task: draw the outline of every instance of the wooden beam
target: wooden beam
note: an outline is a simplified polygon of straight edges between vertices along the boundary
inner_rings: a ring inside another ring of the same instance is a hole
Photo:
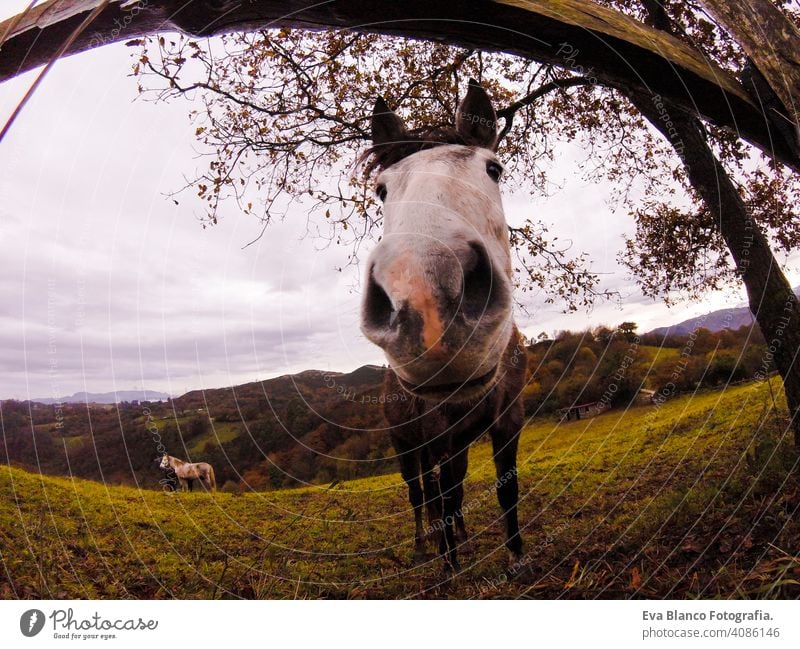
[[[795,138],[800,146],[800,31],[780,9],[768,0],[700,0],[707,9],[741,46],[756,66],[783,105],[784,117],[793,126]]]
[[[575,70],[596,77],[600,83],[661,97],[666,105],[700,115],[721,126],[735,130],[740,136],[800,171],[800,158],[791,144],[775,137],[767,121],[737,80],[678,39],[587,0],[464,0],[457,2],[437,0],[332,0],[324,3],[307,0],[112,0],[95,22],[69,49],[70,54],[156,32],[179,31],[196,36],[209,36],[225,32],[280,27],[301,28],[315,30],[336,28],[439,41],[489,51],[504,52]],[[51,0],[36,7],[13,27],[0,51],[0,81],[45,63],[100,0]],[[11,22],[0,23],[0,36]]]

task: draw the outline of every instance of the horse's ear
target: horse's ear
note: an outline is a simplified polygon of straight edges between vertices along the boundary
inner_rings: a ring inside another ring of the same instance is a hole
[[[466,95],[458,107],[456,115],[456,130],[466,143],[479,146],[493,150],[496,144],[497,134],[496,128],[497,116],[488,95],[475,79],[470,79]]]
[[[372,141],[374,145],[381,145],[396,142],[401,142],[408,139],[408,133],[402,119],[390,109],[382,97],[378,97],[374,105],[371,122]]]

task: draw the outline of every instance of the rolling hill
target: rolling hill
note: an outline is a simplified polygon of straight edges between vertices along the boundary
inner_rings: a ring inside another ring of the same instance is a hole
[[[349,373],[310,371],[224,388],[193,391],[167,402],[125,402],[115,405],[62,404],[57,406],[9,400],[0,403],[3,442],[0,446],[0,462],[45,474],[89,478],[108,484],[158,488],[165,475],[156,467],[164,451],[191,462],[204,461],[214,465],[219,485],[228,492],[262,491],[380,475],[395,471],[396,465],[383,413],[385,367],[367,365]],[[602,401],[612,409],[624,408],[642,398],[639,392],[653,393],[669,385],[670,394],[750,380],[764,370],[765,348],[746,329],[720,334],[706,333],[693,339],[688,359],[681,356],[689,342],[671,336],[667,346],[637,343],[623,335],[608,335],[607,331],[562,332],[556,340],[538,342],[528,347],[528,377],[522,396],[530,417],[557,417],[563,407]]]
[[[471,552],[462,552],[463,574],[444,583],[438,560],[411,566],[413,524],[402,479],[394,474],[297,489],[239,494],[174,494],[36,474],[0,465],[0,549],[6,571],[0,583],[0,596],[32,598],[322,598],[671,597],[798,597],[800,532],[797,452],[788,440],[783,405],[771,396],[782,394],[778,380],[771,387],[761,382],[677,398],[658,406],[642,406],[610,412],[588,420],[559,424],[552,420],[534,420],[523,432],[519,457],[521,512],[530,572],[513,580],[506,579],[490,445],[480,442],[473,447],[465,497]]]
[[[209,461],[216,467],[219,484],[246,485],[247,490],[292,486],[373,475],[394,470],[393,453],[383,417],[381,395],[385,368],[368,365],[349,373],[309,371],[231,387],[193,391],[167,402],[125,402],[115,405],[62,404],[58,406],[8,400],[0,403],[1,428],[0,461],[52,475],[74,475],[104,482],[157,488],[163,475],[155,466],[163,451],[190,461]]]

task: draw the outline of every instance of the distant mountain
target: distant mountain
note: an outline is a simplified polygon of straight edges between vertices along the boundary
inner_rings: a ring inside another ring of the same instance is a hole
[[[743,325],[750,326],[753,322],[753,318],[748,307],[725,309],[712,312],[703,316],[695,317],[673,325],[654,329],[649,333],[661,335],[687,335],[702,327],[714,332],[720,331],[726,328],[737,329]]]
[[[702,327],[714,332],[721,331],[726,328],[735,330],[742,326],[751,326],[754,320],[748,306],[740,307],[717,310],[702,316],[695,317],[673,325],[654,329],[648,333],[663,335],[687,335]],[[800,296],[800,286],[793,288],[796,295]]]
[[[135,401],[165,401],[170,399],[170,395],[162,392],[158,392],[147,390],[124,390],[122,391],[100,393],[78,392],[72,395],[59,398],[40,398],[32,399],[32,401],[48,405],[60,403],[79,403],[112,404]]]

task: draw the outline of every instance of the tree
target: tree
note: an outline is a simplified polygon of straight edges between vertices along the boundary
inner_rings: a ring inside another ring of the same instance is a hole
[[[369,140],[368,120],[376,96],[383,95],[391,104],[405,106],[411,129],[444,126],[451,120],[467,77],[478,76],[491,87],[495,100],[509,105],[501,111],[510,126],[517,115],[513,136],[505,137],[500,149],[511,162],[506,172],[534,180],[540,193],[549,191],[546,177],[536,173],[537,159],[550,155],[541,139],[534,114],[513,103],[513,89],[533,87],[543,82],[550,92],[588,82],[584,79],[557,78],[551,66],[533,66],[524,61],[431,43],[406,41],[373,35],[280,30],[223,36],[224,57],[219,55],[212,44],[182,38],[171,40],[161,37],[148,39],[134,66],[146,94],[161,101],[201,93],[203,108],[192,113],[197,136],[212,154],[207,167],[188,183],[206,203],[208,223],[215,223],[227,201],[234,201],[242,212],[262,218],[265,227],[301,199],[321,218],[307,222],[309,233],[352,247],[351,261],[356,261],[361,243],[379,229],[380,218],[372,188],[352,167]],[[509,233],[517,253],[517,268],[524,291],[538,285],[552,302],[563,297],[571,310],[598,297],[597,276],[590,270],[585,255],[569,255],[569,245],[555,245],[548,235],[548,225],[531,218],[513,227]],[[318,180],[332,175],[336,180],[328,185]]]
[[[778,223],[797,221],[793,209],[798,197],[796,176],[789,178],[786,186],[793,185],[790,193],[783,193],[780,188],[770,189],[769,185],[781,182],[785,173],[773,159],[766,166],[772,173],[759,170],[750,177],[750,204],[746,204],[746,196],[712,149],[710,132],[696,116],[676,110],[664,120],[664,111],[650,98],[632,92],[631,101],[656,129],[671,143],[679,142],[684,176],[699,199],[693,212],[671,210],[673,219],[690,229],[699,222],[703,224],[706,241],[712,238],[723,240],[730,256],[717,256],[716,266],[723,274],[739,276],[746,287],[750,309],[768,343],[768,348],[783,379],[796,444],[800,445],[800,312],[800,304],[772,251],[765,229]],[[660,233],[665,231],[663,225],[639,219],[638,245],[666,274],[675,275],[675,251],[655,248],[652,242],[665,240]],[[654,27],[676,34],[680,29],[657,0],[643,0],[646,18]],[[779,246],[788,251],[798,246],[798,229],[779,229],[774,238]],[[743,155],[733,156],[721,148],[722,155],[742,169]],[[637,254],[629,256],[629,266],[635,265]],[[638,249],[629,242],[628,251]],[[708,245],[699,247],[705,252]]]
[[[594,340],[605,345],[606,345],[612,340],[615,333],[613,330],[603,325],[600,325],[593,330],[592,333]]]
[[[0,60],[0,81],[66,55],[160,31],[178,31],[200,38],[231,31],[263,28],[346,29],[440,42],[488,51],[499,52],[572,69],[593,66],[603,83],[662,94],[690,112],[696,111],[721,126],[731,128],[763,150],[772,151],[786,163],[800,170],[800,158],[795,148],[775,140],[757,107],[733,78],[687,45],[643,26],[620,11],[609,10],[589,0],[567,0],[554,9],[546,3],[481,2],[459,3],[432,3],[427,0],[407,0],[401,4],[387,0],[368,3],[346,0],[295,7],[287,13],[285,2],[266,0],[236,4],[206,0],[149,0],[143,3],[126,0],[71,0],[66,11],[61,0],[48,0],[0,24],[3,56]],[[551,38],[521,38],[522,30],[534,35],[546,34]],[[566,56],[562,45],[568,44],[573,48]]]
[[[795,148],[800,150],[800,46],[800,31],[788,15],[768,0],[701,0],[703,4],[715,18],[740,44],[752,62],[748,74],[751,88],[756,91],[770,123],[790,142],[794,142]]]
[[[324,220],[310,221],[310,230],[335,242],[353,244],[353,260],[360,244],[381,221],[366,182],[343,165],[345,160],[356,160],[367,138],[366,121],[374,97],[382,93],[392,107],[400,107],[416,129],[447,124],[467,77],[478,77],[502,108],[500,155],[508,161],[511,182],[540,194],[551,192],[547,174],[558,142],[577,141],[587,152],[585,177],[591,181],[612,181],[618,201],[635,217],[637,229],[620,255],[647,294],[668,299],[701,297],[708,288],[718,288],[743,278],[751,298],[751,307],[768,339],[780,324],[763,304],[777,294],[782,304],[786,282],[768,244],[790,251],[800,243],[800,224],[795,213],[800,186],[793,172],[732,135],[685,112],[662,97],[602,82],[589,70],[580,75],[510,56],[368,34],[283,30],[225,36],[220,47],[186,38],[146,40],[133,68],[145,91],[160,101],[195,95],[202,98],[202,108],[192,112],[196,133],[210,155],[208,167],[188,184],[207,202],[209,222],[214,223],[227,199],[234,199],[245,213],[257,214],[265,224],[284,213],[289,203],[303,196]],[[530,221],[510,227],[521,288],[542,287],[551,301],[563,298],[572,310],[602,294],[584,256],[567,257],[568,248],[553,248],[547,224]],[[685,38],[721,67],[738,72],[747,60],[740,47],[694,9],[677,2],[659,6],[647,1],[631,13],[673,37]],[[315,185],[315,178],[332,171],[339,179],[333,191]],[[735,235],[749,235],[750,268],[741,273],[742,240]],[[790,395],[797,380],[787,363],[781,369]],[[790,355],[800,343],[790,340],[785,352]],[[259,212],[255,192],[267,197]]]
[[[207,416],[205,414],[201,415],[195,415],[189,420],[184,438],[187,439],[192,439],[209,434],[211,431],[211,425]]]
[[[633,342],[636,338],[636,331],[638,327],[637,323],[627,321],[620,324],[618,328],[619,333],[623,335],[627,342]]]

